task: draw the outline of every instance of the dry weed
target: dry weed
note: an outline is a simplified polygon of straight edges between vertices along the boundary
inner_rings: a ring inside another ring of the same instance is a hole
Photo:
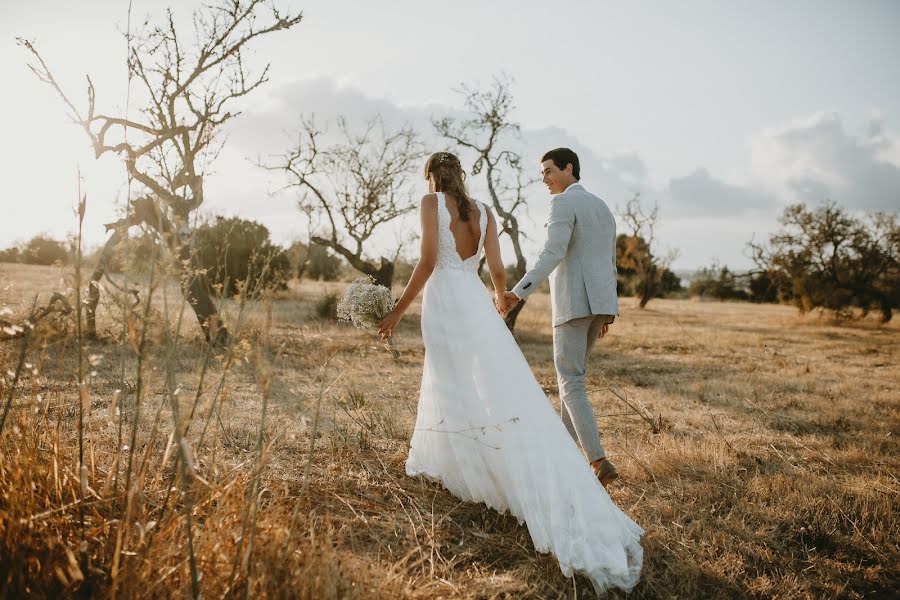
[[[290,291],[264,302],[227,301],[223,307],[235,344],[209,353],[191,318],[180,325],[184,308],[176,281],[162,280],[154,295],[143,345],[117,341],[121,324],[115,311],[100,311],[100,339],[79,344],[73,335],[50,332],[30,340],[18,379],[9,374],[0,385],[0,397],[11,400],[9,414],[0,436],[0,596],[65,596],[178,597],[200,591],[207,597],[396,598],[593,597],[586,580],[563,578],[552,556],[535,554],[525,528],[512,517],[457,500],[434,483],[405,476],[406,445],[414,420],[423,350],[414,308],[396,331],[402,357],[394,362],[371,333],[314,317],[319,299],[340,292],[340,284],[293,283]],[[611,493],[618,504],[646,529],[644,573],[631,598],[746,597],[889,597],[899,588],[900,392],[897,326],[833,324],[799,317],[788,307],[658,300],[641,312],[624,299],[622,314],[591,357],[589,383],[606,444],[624,477]],[[2,264],[3,303],[19,318],[47,301],[65,273],[58,269]],[[519,340],[540,382],[557,404],[546,296],[537,295],[519,316]],[[3,373],[17,369],[22,339],[0,345]],[[82,411],[84,475],[78,469],[78,412]],[[85,359],[84,396],[78,382],[79,347]],[[127,463],[132,462],[131,484],[125,486]]]

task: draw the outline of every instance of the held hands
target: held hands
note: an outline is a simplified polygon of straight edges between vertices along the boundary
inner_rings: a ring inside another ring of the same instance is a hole
[[[500,294],[498,293],[495,297],[495,305],[501,316],[506,317],[509,311],[513,309],[519,303],[519,299],[512,291],[507,291]]]
[[[605,323],[600,330],[599,334],[598,339],[602,339],[608,333],[609,327],[609,323]]]

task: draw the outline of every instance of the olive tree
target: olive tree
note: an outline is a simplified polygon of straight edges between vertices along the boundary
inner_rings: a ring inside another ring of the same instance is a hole
[[[109,237],[91,278],[87,305],[88,336],[95,333],[92,329],[100,292],[99,283],[106,273],[108,252],[126,237],[129,227],[144,226],[155,232],[177,259],[184,293],[193,310],[208,341],[221,344],[228,340],[226,329],[211,298],[205,276],[192,251],[190,217],[205,201],[204,184],[208,169],[221,148],[219,137],[223,125],[241,113],[231,108],[235,101],[252,93],[268,80],[269,65],[254,75],[245,63],[244,55],[253,41],[274,32],[290,29],[302,20],[301,12],[281,12],[272,0],[218,0],[205,5],[193,13],[192,27],[193,39],[186,39],[170,8],[158,24],[148,21],[140,31],[128,35],[128,76],[139,83],[137,110],[130,114],[127,106],[118,114],[104,112],[98,105],[93,81],[87,76],[86,103],[81,107],[64,91],[32,41],[18,38],[35,62],[29,65],[37,77],[56,91],[67,108],[72,121],[82,127],[98,159],[108,154],[122,158],[129,180],[138,183],[140,193],[129,199],[124,217],[106,226]]]
[[[457,147],[473,155],[472,176],[484,176],[491,207],[498,221],[500,235],[509,238],[516,261],[509,273],[517,280],[527,273],[527,263],[522,248],[522,240],[526,237],[520,226],[519,220],[526,207],[525,189],[536,180],[526,176],[523,168],[521,155],[510,147],[510,142],[520,134],[520,125],[512,118],[515,106],[511,88],[513,83],[508,77],[497,76],[486,89],[464,84],[460,89],[466,117],[447,117],[435,118],[432,123],[437,133]],[[521,300],[506,316],[506,323],[510,330],[514,329],[518,315],[526,302]]]
[[[416,208],[410,183],[424,156],[424,151],[418,135],[411,127],[405,126],[395,130],[388,129],[381,119],[377,117],[368,121],[361,131],[354,130],[345,118],[337,118],[338,135],[335,141],[323,144],[325,131],[311,118],[303,120],[296,141],[288,151],[274,162],[263,165],[267,169],[283,172],[288,178],[286,188],[300,191],[299,209],[308,215],[318,215],[324,224],[310,235],[310,242],[331,249],[348,261],[353,268],[374,278],[377,282],[390,288],[402,243],[391,256],[374,257],[371,239],[382,227]]]

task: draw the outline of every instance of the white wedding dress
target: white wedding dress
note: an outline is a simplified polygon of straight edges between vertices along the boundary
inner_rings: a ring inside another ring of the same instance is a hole
[[[481,240],[476,255],[463,261],[457,251],[444,194],[438,193],[438,255],[436,268],[425,286],[421,314],[425,356],[416,425],[406,466],[407,475],[422,475],[439,482],[460,499],[482,503],[501,512],[508,511],[526,524],[536,550],[553,553],[566,577],[577,571],[588,576],[598,594],[613,587],[631,590],[639,579],[642,563],[641,528],[614,505],[541,389],[518,346],[475,272],[483,248],[487,219],[486,208],[479,202]]]

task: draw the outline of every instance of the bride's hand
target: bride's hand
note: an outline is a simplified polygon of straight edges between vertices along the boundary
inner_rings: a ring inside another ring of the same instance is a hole
[[[510,310],[514,309],[520,300],[513,292],[507,291],[495,294],[495,304],[501,316],[505,318]]]
[[[396,310],[393,310],[383,318],[379,325],[379,333],[383,339],[389,337],[393,337],[393,330],[399,322],[402,317],[402,313],[397,313]]]
[[[497,311],[499,313],[502,315],[505,309],[505,301],[503,297],[503,292],[497,292],[494,296],[494,304]]]

